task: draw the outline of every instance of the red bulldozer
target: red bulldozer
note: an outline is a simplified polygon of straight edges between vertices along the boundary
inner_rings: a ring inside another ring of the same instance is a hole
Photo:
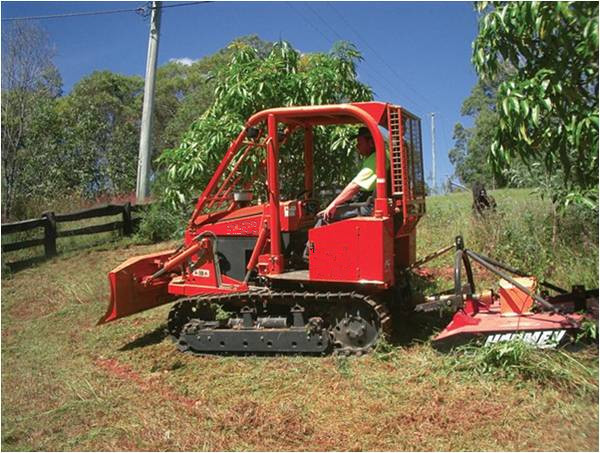
[[[178,249],[130,259],[109,273],[110,305],[99,323],[105,323],[167,303],[173,303],[166,325],[179,350],[194,353],[324,353],[361,354],[370,350],[382,335],[391,333],[393,312],[396,317],[408,307],[426,311],[449,307],[456,312],[451,323],[433,342],[441,347],[478,338],[490,343],[519,336],[539,345],[563,342],[578,329],[590,305],[597,292],[578,288],[571,294],[550,284],[558,296],[536,293],[537,282],[517,271],[466,249],[461,240],[428,258],[455,250],[455,286],[451,294],[419,299],[417,306],[408,294],[406,273],[426,260],[416,261],[416,229],[420,218],[425,214],[425,192],[420,119],[402,107],[382,102],[370,102],[333,105],[275,108],[255,113],[229,148],[196,205],[185,232],[183,243]],[[315,192],[314,130],[316,126],[354,125],[367,129],[373,142],[376,184],[370,200],[356,205],[370,203],[369,214],[315,226],[321,206]],[[304,190],[292,199],[281,198],[280,147],[294,134],[300,134],[303,169]],[[502,277],[500,293],[476,292],[471,269],[472,260]],[[251,159],[260,161],[264,176],[249,182],[243,172]],[[467,285],[460,279],[464,268]]]

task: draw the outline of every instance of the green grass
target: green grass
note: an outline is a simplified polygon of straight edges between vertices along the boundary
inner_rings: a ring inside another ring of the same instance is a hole
[[[168,305],[101,327],[94,326],[106,308],[108,295],[107,272],[129,257],[172,247],[173,243],[139,246],[125,240],[88,250],[72,252],[2,279],[2,450],[429,450],[545,450],[598,451],[598,355],[595,347],[574,353],[533,351],[526,349],[461,351],[445,356],[433,350],[426,338],[440,322],[436,316],[417,318],[406,323],[413,329],[391,343],[381,343],[373,354],[358,358],[318,357],[193,357],[179,353],[163,333]],[[462,195],[429,198],[429,212],[419,231],[419,251],[421,255],[447,243],[455,232],[463,231],[468,247],[478,243],[471,225],[469,197]],[[517,191],[517,200],[527,205],[531,196]],[[446,268],[442,260],[431,265],[434,270]],[[502,209],[505,197],[494,193]],[[440,272],[439,285],[447,283]]]
[[[423,256],[453,242],[455,236],[462,235],[467,248],[499,260],[524,271],[568,289],[575,284],[584,284],[587,288],[598,287],[598,217],[571,208],[560,222],[555,244],[552,244],[552,205],[532,194],[530,189],[505,189],[491,192],[498,204],[497,212],[488,214],[484,219],[475,218],[471,211],[471,192],[463,192],[442,196],[435,196],[427,198],[427,215],[421,221],[417,235],[417,256]],[[433,261],[426,266],[436,269],[447,269],[453,265],[449,255]],[[480,277],[491,282],[489,273],[482,273]]]
[[[114,247],[116,243],[122,244],[123,238],[121,231],[116,230],[107,232],[67,237],[60,237],[56,239],[56,250],[59,255],[63,255],[83,250],[86,250],[97,247]],[[4,253],[3,252],[2,257],[4,268],[8,270],[8,264],[38,257],[43,260],[45,254],[43,245]],[[86,227],[104,224],[122,220],[122,215],[117,215],[93,218],[76,221],[60,222],[57,224],[58,232],[78,229]],[[2,244],[8,244],[21,241],[33,239],[44,239],[44,228],[40,227],[25,232],[21,232],[3,236],[2,239]]]

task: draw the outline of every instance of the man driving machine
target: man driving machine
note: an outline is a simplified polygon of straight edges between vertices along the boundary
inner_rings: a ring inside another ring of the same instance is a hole
[[[321,225],[322,221],[329,222],[360,216],[371,216],[373,209],[373,197],[361,207],[344,207],[343,205],[353,199],[360,191],[367,192],[373,192],[376,185],[376,161],[375,144],[371,134],[367,127],[361,127],[356,135],[358,152],[364,158],[360,171],[333,201],[323,210],[316,215],[321,218],[315,226],[317,227]],[[389,168],[389,163],[386,158],[386,168]]]

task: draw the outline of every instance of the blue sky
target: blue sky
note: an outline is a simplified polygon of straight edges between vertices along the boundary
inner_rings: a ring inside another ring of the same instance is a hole
[[[453,171],[446,154],[452,145],[452,126],[459,121],[469,124],[468,119],[460,117],[460,106],[477,80],[470,62],[471,44],[477,33],[477,18],[472,2],[212,2],[197,5],[167,8],[163,11],[158,63],[163,64],[172,59],[197,59],[214,53],[239,36],[254,34],[267,41],[286,40],[302,52],[328,51],[335,41],[342,39],[355,43],[365,59],[358,66],[359,79],[372,87],[378,100],[402,105],[422,118],[426,176],[430,178],[431,170],[430,112],[436,112],[436,179],[439,186]],[[134,11],[116,14],[72,17],[41,20],[36,23],[46,29],[57,50],[55,62],[63,78],[65,93],[82,77],[96,70],[109,70],[130,75],[144,75],[145,71],[149,22]],[[144,6],[144,2],[5,2],[1,6],[2,18],[135,8]],[[164,2],[165,6],[176,4],[182,2]]]

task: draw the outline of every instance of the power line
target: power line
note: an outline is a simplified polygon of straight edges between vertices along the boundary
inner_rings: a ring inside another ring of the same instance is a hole
[[[306,22],[325,39],[328,44],[330,39],[317,27],[309,20],[305,17],[302,11],[297,8],[292,4],[295,2],[289,2],[289,1],[285,3],[290,7],[294,9],[298,14],[300,14],[304,21]]]
[[[311,11],[341,39],[343,39],[335,30],[332,25],[331,25],[320,16],[319,13],[309,6],[308,6]],[[364,42],[367,47],[369,47],[376,56],[387,65],[387,64],[377,53],[369,44],[368,42],[359,35],[357,31],[353,30],[360,40]],[[392,93],[394,93],[398,90],[392,87],[393,82],[378,72],[377,73],[381,78],[382,81],[384,78],[387,85],[389,83],[388,87],[391,87]],[[340,18],[347,24],[348,28],[353,28],[336,9],[334,9],[332,5],[329,5]],[[405,95],[408,100],[413,104],[418,105],[418,103],[407,95]]]
[[[2,21],[35,20],[62,18],[88,16],[111,14],[121,13],[128,12],[135,12],[142,13],[145,11],[144,7],[140,7],[133,9],[125,9],[109,10],[88,12],[70,13],[56,14],[52,15],[36,16],[12,17],[13,18],[2,18]]]
[[[286,4],[295,10],[302,18],[306,22],[323,37],[329,45],[330,38],[318,27],[309,19],[305,16],[303,12],[295,7],[292,2],[286,2]],[[390,92],[390,94],[394,94],[396,90],[389,81],[376,71],[372,72],[368,66],[366,66],[362,69],[364,69],[366,73],[371,74],[380,82],[382,82]],[[314,14],[329,28],[338,39],[343,40],[345,39],[332,27],[323,19],[313,9],[309,7]]]
[[[370,45],[369,43],[346,19],[331,3],[332,2],[327,2],[328,6],[340,17],[347,27],[351,29],[359,39],[365,43],[366,45],[381,62],[397,77],[399,81],[411,91],[418,96],[429,105],[431,106],[434,104],[422,94],[408,84],[388,62],[382,57],[380,55],[375,48]],[[412,102],[415,100],[408,99]]]
[[[199,4],[212,3],[212,1],[192,1],[194,2],[189,2],[174,4],[163,5],[159,8],[162,9],[185,6],[190,6]]]
[[[146,5],[135,8],[123,9],[107,10],[83,12],[71,13],[65,13],[50,15],[30,16],[6,18],[2,18],[2,21],[13,21],[38,20],[64,18],[101,15],[114,14],[129,12],[135,12],[144,16],[148,15],[152,8]],[[196,1],[192,2],[165,5],[160,7],[161,9],[185,6],[189,6],[206,3],[212,3],[209,1]]]
[[[366,71],[371,73],[371,69],[378,80],[382,82],[390,91],[391,95],[397,95],[397,87],[393,87],[394,83],[383,74],[371,68],[367,65],[365,65]],[[306,5],[308,9],[324,24],[329,28],[338,39],[344,40],[344,39],[331,24],[327,21],[314,9],[308,4]],[[382,57],[380,57],[376,50],[372,48],[366,40],[359,35],[357,31],[353,31],[365,45],[369,47],[372,51],[398,78],[402,84],[410,88],[388,64]],[[426,111],[422,104],[418,102],[405,93],[404,96],[411,104],[420,107],[420,110]],[[349,27],[352,28],[352,26],[346,22],[342,15],[330,5],[328,6],[335,11]]]

